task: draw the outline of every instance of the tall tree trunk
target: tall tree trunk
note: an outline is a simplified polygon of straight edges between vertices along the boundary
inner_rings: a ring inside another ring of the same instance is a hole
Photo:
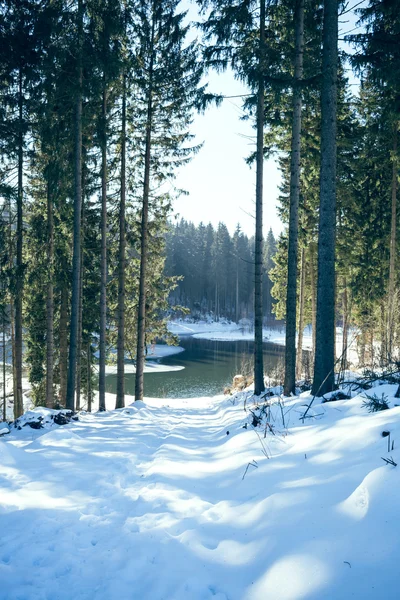
[[[92,404],[92,397],[91,376],[91,344],[89,340],[87,350],[87,408],[88,412],[91,412]]]
[[[359,339],[358,349],[360,366],[365,368],[366,364],[366,358],[365,354],[366,344],[366,332],[365,325],[363,324],[361,329],[361,333]]]
[[[153,78],[154,50],[153,52],[155,29],[155,16],[153,13],[150,46],[152,50],[149,69],[149,86],[147,104],[146,131],[144,173],[144,181],[142,207],[141,232],[141,247],[140,266],[139,289],[138,316],[138,332],[136,362],[135,393],[135,400],[143,400],[144,384],[144,367],[146,342],[145,335],[146,299],[147,262],[148,246],[148,223],[150,180],[151,156],[151,139],[153,115]]]
[[[236,284],[235,305],[235,320],[237,324],[239,321],[239,267],[238,262],[239,260],[237,256],[236,259]]]
[[[380,361],[381,367],[384,367],[387,363],[387,341],[386,337],[387,331],[387,325],[385,315],[385,302],[383,298],[380,303],[380,320],[381,338]]]
[[[105,411],[105,374],[106,352],[106,328],[107,306],[107,202],[107,135],[106,131],[107,121],[107,91],[105,73],[103,73],[102,113],[102,129],[101,150],[102,158],[101,181],[101,277],[100,300],[100,317],[99,370],[99,411]]]
[[[311,292],[311,299],[312,321],[312,352],[313,362],[315,357],[316,335],[316,289],[315,266],[315,259],[314,244],[311,242],[309,246],[309,256],[310,270]]]
[[[5,319],[5,309],[3,309],[2,318],[2,325],[3,329],[2,336],[3,363],[3,421],[6,421],[7,416],[6,411],[7,407],[6,402],[7,393],[6,395],[6,343],[5,326],[6,328]]]
[[[374,347],[374,331],[372,325],[369,332],[369,339],[370,359],[370,364],[372,368],[374,368],[375,362],[374,358],[375,354]]]
[[[67,379],[68,361],[68,289],[66,281],[62,279],[61,287],[60,310],[59,337],[59,364],[60,378],[59,401],[61,406],[65,406],[66,402]],[[65,269],[62,270],[65,274]]]
[[[81,252],[80,263],[79,286],[78,322],[77,350],[76,369],[76,411],[79,411],[81,407],[81,390],[82,374],[81,370],[82,356],[82,341],[83,319],[83,273],[84,269],[83,258],[83,252]],[[84,218],[83,211],[83,198],[82,201],[82,230],[84,227],[83,222]],[[81,237],[83,238],[83,232]],[[81,239],[83,245],[83,239],[82,240]]]
[[[348,366],[348,343],[349,321],[349,305],[348,300],[347,279],[345,276],[343,279],[343,286],[344,286],[342,299],[343,307],[343,321],[342,344],[341,371],[343,372],[347,370]]]
[[[22,254],[23,246],[23,146],[24,142],[23,125],[23,77],[21,67],[19,73],[18,107],[19,115],[18,150],[18,176],[17,199],[17,216],[16,239],[16,266],[15,289],[15,369],[16,385],[15,383],[16,396],[14,399],[14,418],[16,419],[23,414],[22,377],[22,306],[23,284],[23,258]]]
[[[265,53],[265,0],[262,0],[260,6],[259,60],[259,77],[257,97],[257,108],[256,125],[257,129],[256,170],[256,205],[255,228],[255,266],[254,297],[254,393],[258,396],[265,390],[264,379],[263,354],[263,313],[262,290],[263,260],[263,176],[264,156],[263,152],[264,146],[264,107],[265,103],[264,96],[265,91],[264,87]]]
[[[293,115],[291,149],[290,200],[288,251],[288,271],[286,305],[286,329],[284,394],[288,396],[295,391],[296,367],[296,346],[297,284],[298,254],[298,239],[300,180],[301,119],[302,99],[302,93],[300,84],[303,73],[304,20],[304,0],[296,0],[294,13],[295,33],[295,54],[293,100]],[[301,353],[297,352],[297,357],[301,359]]]
[[[66,401],[66,407],[74,411],[75,403],[76,365],[79,311],[80,269],[81,241],[81,219],[82,197],[82,89],[83,79],[82,56],[83,18],[83,7],[82,0],[78,0],[78,58],[77,87],[75,103],[75,139],[74,143],[75,149],[74,178],[74,221],[73,244],[72,285],[71,315],[70,324],[69,358]]]
[[[11,292],[10,297],[10,324],[11,346],[12,368],[13,394],[14,400],[17,396],[16,377],[16,360],[15,337],[15,321],[14,304],[13,295]],[[12,219],[11,198],[9,201],[9,237],[8,241],[9,261],[9,270],[11,274],[13,268],[14,260],[14,256],[12,234]]]
[[[121,148],[121,185],[119,215],[119,244],[118,267],[118,327],[117,350],[117,387],[116,408],[121,408],[125,406],[125,373],[124,369],[125,351],[125,279],[126,257],[126,162],[126,112],[127,78],[125,68],[123,75],[122,100]]]
[[[299,313],[298,336],[297,350],[296,369],[296,375],[297,379],[300,379],[302,375],[303,351],[303,347],[304,316],[305,294],[305,278],[306,270],[305,251],[304,246],[301,251],[301,268],[300,283],[299,306]]]
[[[47,184],[47,232],[48,236],[47,255],[48,272],[46,313],[46,405],[49,409],[54,407],[54,311],[54,225],[53,204],[51,187],[52,183],[51,179],[51,175],[49,172]]]
[[[394,333],[395,323],[395,300],[396,266],[396,240],[397,218],[397,190],[398,172],[397,149],[397,143],[398,135],[396,122],[393,137],[393,148],[392,171],[391,198],[391,225],[390,248],[389,278],[388,289],[387,333],[387,351],[389,362],[392,360]]]
[[[16,357],[15,348],[15,318],[14,303],[12,297],[10,300],[10,319],[11,341],[12,367],[13,392],[13,398],[16,398],[17,394],[16,387],[16,373],[15,368],[16,362],[15,355]]]
[[[338,32],[338,0],[325,0],[324,7],[321,108],[321,161],[320,184],[320,201],[318,251],[317,317],[316,330],[316,347],[312,393],[322,395],[334,389],[335,379],[334,369],[335,361],[334,351],[335,325],[335,242],[336,198],[336,153],[337,105]]]

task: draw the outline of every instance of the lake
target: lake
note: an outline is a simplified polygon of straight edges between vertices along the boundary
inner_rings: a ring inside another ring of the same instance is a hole
[[[231,341],[221,341],[198,339],[188,336],[180,337],[179,343],[184,352],[163,358],[158,360],[159,364],[185,367],[181,370],[149,373],[144,374],[144,396],[160,398],[180,398],[206,396],[211,396],[223,393],[224,387],[231,384],[234,375],[244,371],[243,366],[252,361],[254,342],[245,340]],[[284,347],[269,343],[264,343],[264,369],[266,373],[270,372],[284,356]],[[127,374],[125,378],[126,382],[126,393],[134,396],[135,380],[135,374]],[[106,380],[106,388],[108,392],[116,393],[116,375],[107,375]],[[251,372],[251,367],[244,370]]]

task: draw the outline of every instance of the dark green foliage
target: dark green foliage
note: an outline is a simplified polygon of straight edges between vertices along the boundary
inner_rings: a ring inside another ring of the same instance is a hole
[[[374,392],[373,396],[365,394],[367,399],[362,402],[362,407],[367,409],[369,413],[377,412],[389,409],[388,396],[384,394],[379,398]]]
[[[253,318],[252,300],[254,287],[253,265],[254,261],[253,240],[243,233],[238,225],[233,235],[230,235],[225,225],[220,223],[215,230],[211,224],[205,226],[202,222],[197,226],[182,219],[174,225],[170,226],[166,236],[166,274],[181,277],[170,297],[172,303],[187,306],[195,317],[213,316],[215,319],[228,318],[237,322],[242,318]],[[267,237],[264,255],[265,286],[264,297],[264,319],[272,319],[272,308],[271,283],[268,275],[271,269],[276,249],[275,239],[271,229]]]

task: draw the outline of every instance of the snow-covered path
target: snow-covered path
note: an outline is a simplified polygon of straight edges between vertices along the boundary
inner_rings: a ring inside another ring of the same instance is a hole
[[[248,418],[241,403],[232,404],[228,399],[205,399],[170,401],[151,400],[117,411],[82,416],[80,421],[64,427],[35,431],[27,427],[0,441],[0,600],[317,600],[397,598],[400,580],[397,566],[400,547],[398,512],[400,497],[399,470],[382,465],[387,440],[381,437],[382,429],[390,429],[392,438],[400,441],[400,407],[370,416],[360,406],[360,398],[317,407],[314,413],[323,415],[303,425],[298,421],[299,405],[288,404],[292,425],[287,435],[268,436],[264,446],[271,458],[265,458],[259,436],[250,428],[242,429]],[[246,465],[255,459],[257,467],[250,467],[243,480]],[[394,394],[395,386],[385,386]],[[389,454],[396,460],[396,449]]]

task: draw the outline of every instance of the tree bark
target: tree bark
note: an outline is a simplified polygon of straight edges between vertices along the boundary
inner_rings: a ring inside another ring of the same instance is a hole
[[[54,225],[53,204],[51,187],[52,183],[51,178],[51,173],[49,173],[47,184],[47,229],[48,237],[47,252],[48,272],[46,312],[46,405],[49,409],[54,407],[54,314]]]
[[[236,258],[236,284],[235,305],[235,320],[237,324],[239,321],[239,259],[237,255]]]
[[[151,49],[151,56],[149,70],[149,86],[147,104],[145,151],[143,194],[142,203],[140,268],[139,287],[138,318],[138,332],[136,362],[135,391],[135,400],[143,400],[144,386],[144,368],[146,341],[145,336],[146,296],[147,261],[148,245],[148,223],[150,180],[151,156],[151,139],[153,115],[153,88],[154,41],[155,31],[155,16],[153,13],[152,20],[152,25],[150,45]]]
[[[397,151],[397,140],[398,136],[396,123],[394,130],[393,139],[392,177],[391,192],[391,225],[390,248],[389,274],[388,293],[387,328],[387,353],[389,362],[392,361],[393,346],[395,322],[395,306],[396,254],[396,240],[397,218],[397,186],[398,174]]]
[[[65,407],[66,401],[67,378],[68,362],[68,289],[66,281],[64,279],[61,284],[60,312],[59,335],[59,344],[60,348],[59,353],[59,360],[60,382],[59,397],[60,405]],[[66,272],[64,268],[62,272]]]
[[[83,79],[82,56],[83,18],[83,7],[82,0],[78,0],[78,53],[77,86],[75,104],[75,137],[74,190],[74,221],[73,244],[72,285],[69,356],[66,403],[66,408],[74,411],[75,403],[76,367],[79,311],[80,269],[81,241],[81,218],[82,196],[82,89]]]
[[[294,16],[295,30],[295,54],[293,100],[293,115],[291,149],[290,200],[289,223],[287,294],[286,301],[286,329],[284,394],[288,396],[295,391],[296,367],[296,341],[297,291],[298,247],[299,204],[300,190],[300,169],[302,93],[300,84],[303,72],[304,22],[304,0],[296,0]],[[297,351],[297,358],[301,360],[301,352]]]
[[[102,110],[102,129],[101,150],[102,158],[101,181],[101,277],[100,300],[100,327],[99,358],[99,410],[104,412],[105,408],[105,374],[106,352],[106,328],[107,306],[107,202],[107,135],[106,131],[107,119],[107,90],[105,73],[103,73]]]
[[[11,292],[10,297],[10,325],[11,345],[12,367],[13,395],[14,400],[17,396],[16,379],[16,365],[15,338],[15,321],[14,304],[13,295]],[[8,241],[9,251],[9,269],[10,273],[12,273],[14,261],[14,256],[12,234],[12,214],[11,199],[9,199],[9,237]]]
[[[23,125],[23,79],[22,70],[20,67],[19,74],[18,109],[19,113],[18,148],[18,174],[17,197],[17,216],[16,239],[16,266],[15,289],[15,375],[16,381],[15,385],[16,395],[14,399],[14,418],[16,419],[23,414],[22,377],[22,306],[23,284],[23,192],[23,146],[24,142]]]
[[[385,315],[385,302],[383,298],[380,303],[380,320],[381,340],[380,357],[380,361],[381,367],[386,366],[387,362],[387,344],[386,337],[387,329]]]
[[[318,248],[317,316],[316,331],[316,345],[312,393],[316,395],[322,395],[334,389],[335,379],[334,369],[335,361],[334,353],[335,321],[335,259],[336,191],[336,153],[337,105],[338,32],[338,0],[325,0],[324,7],[321,108],[321,160],[320,183],[320,202]]]
[[[124,68],[123,78],[122,99],[121,149],[121,185],[119,215],[119,245],[118,268],[118,327],[117,350],[117,387],[116,408],[121,408],[125,406],[125,373],[124,369],[125,353],[125,279],[126,257],[126,152],[126,111],[127,79],[126,72]]]
[[[343,282],[344,287],[342,300],[343,304],[343,322],[342,345],[341,370],[343,372],[347,370],[348,366],[348,341],[349,321],[348,300],[347,279],[348,278],[344,277]]]
[[[79,285],[78,321],[77,349],[76,370],[76,410],[79,411],[81,407],[81,390],[82,374],[81,370],[82,356],[82,340],[83,318],[83,272],[84,268],[83,259],[83,252],[81,252],[80,262]],[[83,197],[82,200],[82,230],[84,227],[84,216]],[[82,235],[82,243],[83,245],[83,232]]]
[[[315,351],[316,329],[316,289],[315,266],[315,259],[314,246],[311,241],[309,248],[310,273],[311,287],[311,293],[312,327],[312,351],[313,361],[314,363]]]
[[[260,6],[259,61],[259,77],[257,97],[257,106],[256,125],[257,129],[256,170],[256,205],[255,228],[255,266],[254,297],[254,393],[258,396],[265,390],[264,379],[263,354],[263,313],[262,290],[263,262],[263,176],[264,156],[263,152],[264,146],[264,110],[265,102],[264,95],[265,91],[264,86],[265,52],[265,0],[262,0]]]
[[[301,253],[301,268],[300,283],[299,306],[299,313],[298,336],[297,350],[296,369],[296,378],[300,380],[302,375],[303,351],[303,342],[304,320],[305,291],[305,277],[306,271],[305,250],[306,249],[302,248]]]
[[[2,337],[3,360],[3,421],[6,421],[7,414],[6,413],[6,395],[7,397],[6,390],[6,348],[5,325],[5,309],[3,309],[2,320],[2,324],[3,328]]]
[[[91,376],[91,344],[89,340],[88,344],[87,353],[87,408],[88,412],[91,412],[92,404],[92,397]]]

